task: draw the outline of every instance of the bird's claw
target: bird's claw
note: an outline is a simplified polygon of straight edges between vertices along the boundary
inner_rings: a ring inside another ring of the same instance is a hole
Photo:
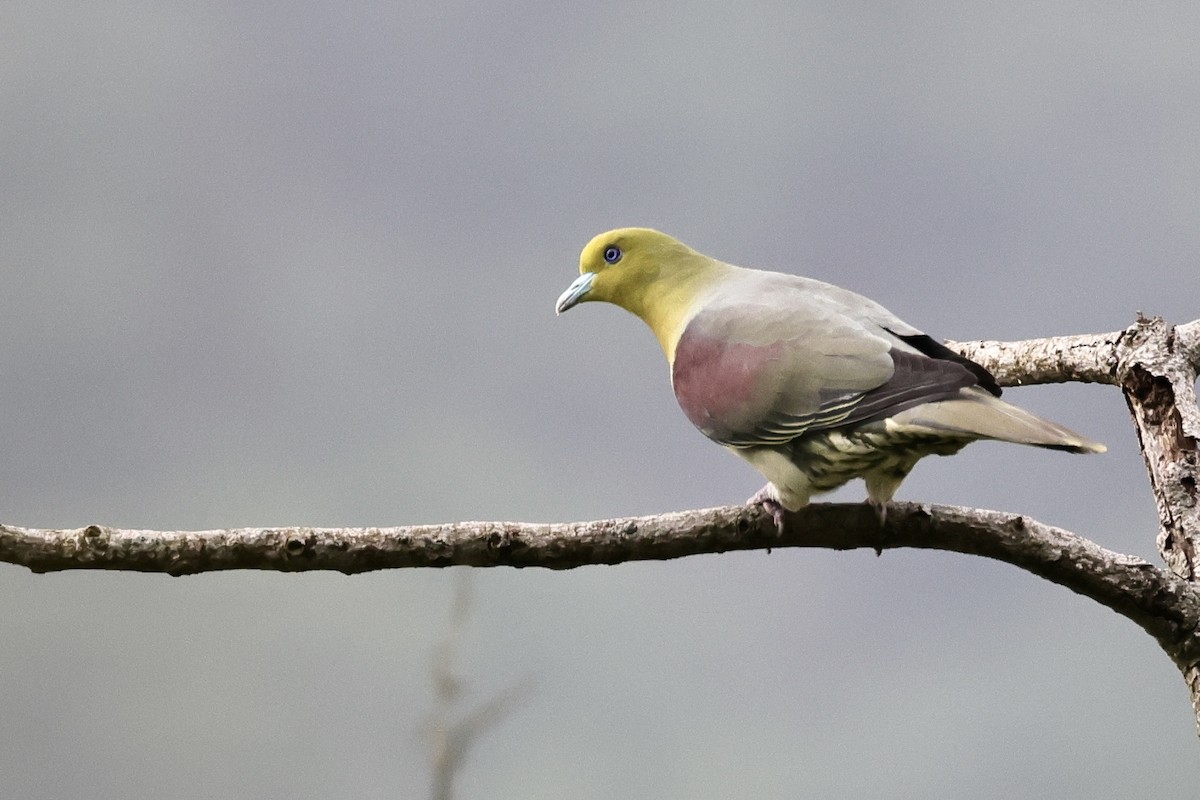
[[[747,505],[758,505],[771,514],[778,535],[782,536],[785,530],[785,519],[786,509],[772,493],[769,484],[761,489],[747,501]]]

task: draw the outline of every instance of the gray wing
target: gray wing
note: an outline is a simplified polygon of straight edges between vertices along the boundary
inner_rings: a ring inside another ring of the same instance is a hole
[[[995,384],[985,370],[945,348],[872,301],[828,284],[779,274],[741,270],[734,289],[710,300],[687,326],[676,348],[672,377],[677,399],[690,420],[710,438],[729,446],[744,447],[781,444],[809,432],[875,421],[922,403],[954,397],[966,386]]]

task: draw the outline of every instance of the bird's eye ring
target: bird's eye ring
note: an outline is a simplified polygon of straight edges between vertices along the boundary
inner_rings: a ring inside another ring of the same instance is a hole
[[[603,256],[605,261],[610,265],[618,262],[621,258],[623,254],[620,248],[614,245],[610,245],[605,250]]]

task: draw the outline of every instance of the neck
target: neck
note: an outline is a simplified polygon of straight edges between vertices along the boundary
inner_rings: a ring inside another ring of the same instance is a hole
[[[670,280],[655,279],[649,282],[632,302],[624,304],[627,309],[644,320],[654,333],[669,363],[673,364],[676,346],[686,326],[702,303],[702,297],[731,268],[724,264],[701,256],[690,263],[674,266]]]

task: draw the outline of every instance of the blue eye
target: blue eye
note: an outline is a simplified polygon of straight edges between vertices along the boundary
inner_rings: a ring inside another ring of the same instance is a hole
[[[623,254],[620,248],[614,245],[609,245],[604,252],[604,260],[610,265],[618,262],[621,258]]]

